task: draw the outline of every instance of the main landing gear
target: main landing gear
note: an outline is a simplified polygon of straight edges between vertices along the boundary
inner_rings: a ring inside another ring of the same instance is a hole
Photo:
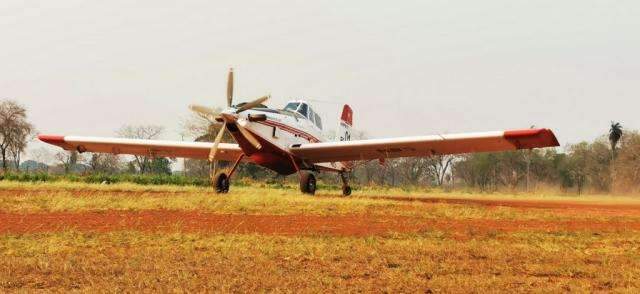
[[[300,171],[300,188],[301,192],[306,194],[313,195],[315,194],[316,188],[316,179],[313,173],[308,171]]]
[[[289,155],[292,164],[299,175],[300,183],[300,191],[305,194],[314,195],[316,190],[317,184],[316,178],[313,172],[306,170],[302,170],[291,155]],[[348,183],[348,172],[339,172],[343,183],[342,188],[343,195],[347,196],[351,195],[351,188]]]
[[[245,154],[241,154],[234,163],[231,169],[227,175],[227,171],[215,172],[216,168],[212,168],[211,175],[212,173],[212,179],[211,177],[213,187],[216,193],[220,194],[224,194],[229,192],[230,182],[231,177],[234,173]]]
[[[348,173],[346,172],[341,172],[340,175],[343,184],[342,187],[343,196],[350,196],[352,191],[350,185],[349,187],[348,178],[349,180]]]
[[[212,183],[214,187],[216,193],[220,194],[227,193],[228,193],[230,184],[230,179],[228,175],[223,171],[216,174],[215,175],[212,179]]]
[[[316,190],[317,184],[316,178],[312,172],[308,171],[299,171],[300,179],[300,191],[305,194],[314,195]],[[340,175],[343,182],[342,189],[343,196],[350,196],[352,192],[351,188],[348,183],[348,174],[345,172],[341,172]]]

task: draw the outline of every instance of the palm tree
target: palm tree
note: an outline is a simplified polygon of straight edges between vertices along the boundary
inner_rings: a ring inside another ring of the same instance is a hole
[[[612,160],[615,156],[616,150],[617,145],[623,134],[622,127],[620,123],[618,122],[613,122],[612,120],[609,132],[609,139],[611,147],[612,153]]]
[[[609,132],[609,140],[611,147],[612,156],[611,161],[611,188],[615,187],[615,165],[616,149],[617,145],[623,134],[621,123],[612,121]]]

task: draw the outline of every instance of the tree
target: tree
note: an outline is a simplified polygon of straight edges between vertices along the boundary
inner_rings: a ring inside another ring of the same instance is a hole
[[[612,156],[613,159],[615,157],[616,149],[617,145],[623,134],[622,125],[618,122],[613,122],[612,120],[609,132],[609,140],[611,148]]]
[[[451,155],[435,155],[430,157],[423,159],[427,166],[427,174],[431,176],[433,180],[434,179],[437,186],[442,186],[445,180],[445,177],[453,161],[454,157]]]
[[[453,167],[455,173],[457,177],[463,179],[466,184],[473,187],[477,186],[483,191],[489,189],[492,185],[496,188],[497,184],[498,154],[494,153],[474,153],[476,154],[463,155],[461,161],[456,161]]]
[[[581,194],[587,181],[587,169],[589,157],[589,144],[586,142],[581,142],[581,143],[573,145],[569,148],[569,174],[572,180],[577,186],[578,194]]]
[[[611,183],[612,188],[615,184],[615,175],[616,171],[615,167],[616,153],[616,147],[623,134],[622,125],[618,122],[614,122],[612,121],[610,126],[609,135],[609,140],[611,148],[611,167],[610,171]]]
[[[426,158],[417,157],[415,158],[403,158],[398,160],[398,167],[402,176],[404,177],[406,183],[413,185],[417,185],[421,180],[424,177],[427,166],[425,163]]]
[[[617,191],[628,192],[636,192],[640,191],[640,133],[634,131],[626,133],[622,139],[622,144],[617,156],[617,163],[616,188]]]
[[[197,142],[213,142],[223,124],[219,123],[212,123],[208,117],[193,112],[189,117],[182,122],[182,136],[191,138]],[[210,176],[211,166],[208,160],[192,159],[185,159],[184,166],[186,175],[202,177],[206,177]],[[229,132],[224,132],[221,142],[226,143],[233,143],[236,141]],[[245,164],[241,163],[238,171],[242,170],[253,171],[253,169],[245,169],[241,167]],[[218,166],[222,168],[226,167],[229,163],[219,163]],[[217,114],[221,112],[221,108],[215,108],[214,111]],[[250,173],[250,176],[255,177],[256,175]]]
[[[8,169],[8,162],[11,156],[15,165],[19,167],[20,155],[25,149],[33,131],[33,127],[27,120],[26,109],[14,101],[2,101],[0,104],[0,154],[2,162],[2,168],[5,173]]]
[[[65,174],[67,174],[76,171],[77,167],[80,163],[84,162],[84,156],[76,151],[74,150],[72,151],[61,151],[55,154],[55,158],[63,168]]]
[[[154,174],[160,174],[171,175],[172,173],[171,166],[172,162],[169,159],[160,157],[162,158],[154,158],[151,160],[150,167],[150,172]]]
[[[122,163],[119,156],[114,154],[110,154],[92,153],[90,158],[87,163],[90,167],[93,173],[117,173],[122,167]]]
[[[117,131],[118,136],[125,138],[136,139],[143,139],[148,140],[157,139],[160,137],[164,130],[163,126],[151,125],[142,125],[138,126],[126,125]],[[139,173],[142,174],[147,173],[151,171],[151,167],[152,155],[150,154],[149,156],[145,156],[135,155],[133,162]]]
[[[49,164],[53,163],[55,160],[55,156],[47,149],[43,147],[40,147],[30,152],[30,157],[35,161],[39,163],[44,167],[44,171],[48,172]]]

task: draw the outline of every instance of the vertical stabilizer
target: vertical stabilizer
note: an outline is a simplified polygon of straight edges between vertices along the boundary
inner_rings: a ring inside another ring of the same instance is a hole
[[[342,113],[340,118],[340,122],[337,131],[337,138],[341,141],[350,141],[351,139],[353,123],[353,111],[350,106],[345,104],[343,108]]]

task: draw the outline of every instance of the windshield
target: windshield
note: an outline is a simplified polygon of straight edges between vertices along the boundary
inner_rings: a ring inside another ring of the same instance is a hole
[[[284,110],[294,112],[296,112],[297,108],[298,108],[300,103],[296,102],[290,102],[292,103],[288,103],[285,107]]]
[[[303,103],[300,108],[298,112],[302,115],[306,117],[308,117],[308,107],[307,105]]]

